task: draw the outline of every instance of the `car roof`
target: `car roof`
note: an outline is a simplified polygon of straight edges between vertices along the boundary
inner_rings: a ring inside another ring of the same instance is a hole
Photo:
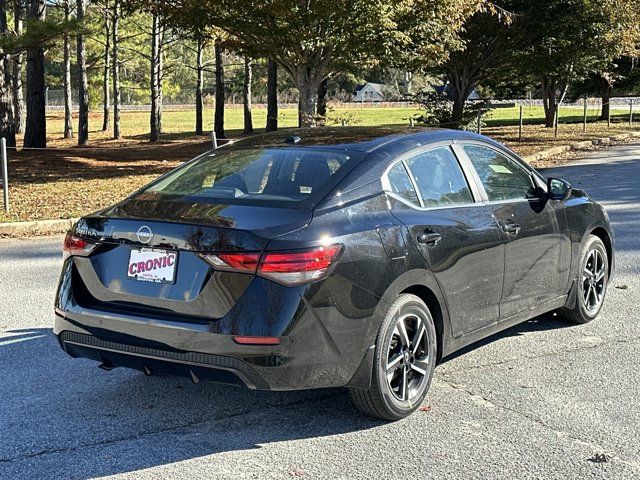
[[[396,126],[394,127],[321,127],[283,130],[254,136],[237,141],[225,148],[232,149],[287,147],[293,145],[297,147],[310,147],[334,150],[338,149],[357,152],[370,153],[381,151],[391,154],[396,153],[425,144],[449,140],[478,139],[495,143],[486,137],[466,131],[423,127]],[[295,144],[285,142],[295,136],[300,138]]]

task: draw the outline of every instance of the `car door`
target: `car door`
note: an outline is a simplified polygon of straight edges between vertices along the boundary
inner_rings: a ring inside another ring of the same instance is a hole
[[[505,271],[503,292],[500,305],[501,319],[506,319],[523,311],[537,307],[564,294],[568,279],[570,259],[570,240],[563,203],[549,200],[544,195],[544,182],[535,172],[506,152],[483,143],[463,143],[455,148],[462,150],[473,167],[481,185],[486,206],[498,223],[505,238]]]
[[[391,198],[391,210],[393,215],[406,226],[411,240],[419,250],[425,262],[434,274],[447,303],[453,337],[458,336],[497,322],[499,315],[499,302],[501,298],[504,266],[503,238],[496,223],[488,209],[481,203],[474,183],[468,181],[450,145],[443,144],[410,153],[389,167],[383,183]]]

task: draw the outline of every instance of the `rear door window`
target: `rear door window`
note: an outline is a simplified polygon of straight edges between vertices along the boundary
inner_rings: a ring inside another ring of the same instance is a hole
[[[215,152],[180,168],[147,187],[140,195],[151,194],[176,198],[185,201],[200,201],[206,202],[233,200],[234,203],[270,201],[283,202],[301,202],[333,184],[333,178],[353,156],[350,152],[308,148],[271,148]]]
[[[420,204],[418,197],[410,178],[404,165],[402,162],[398,162],[388,172],[387,176],[392,192],[413,204],[417,206]]]
[[[457,159],[449,147],[440,147],[418,154],[405,161],[415,181],[424,207],[435,207],[473,203],[473,198],[469,186]]]

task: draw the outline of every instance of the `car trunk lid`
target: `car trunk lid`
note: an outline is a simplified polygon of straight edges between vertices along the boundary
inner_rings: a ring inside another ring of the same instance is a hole
[[[222,317],[234,306],[254,276],[243,273],[214,270],[200,254],[215,252],[263,252],[271,238],[302,228],[311,221],[311,212],[306,210],[232,205],[185,205],[165,204],[162,208],[155,206],[146,210],[142,205],[125,202],[117,207],[79,220],[72,233],[99,245],[88,258],[76,257],[74,261],[77,288],[84,290],[81,296],[95,308],[122,310],[148,316],[176,316],[204,320]],[[148,219],[137,219],[135,213],[149,212]],[[163,274],[156,278],[141,278],[150,272]],[[140,273],[146,263],[151,266],[145,274]]]

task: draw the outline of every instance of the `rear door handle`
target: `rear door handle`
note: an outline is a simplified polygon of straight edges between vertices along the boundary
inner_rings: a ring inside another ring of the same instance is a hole
[[[440,233],[435,232],[431,231],[425,231],[425,232],[417,236],[417,241],[424,244],[433,245],[437,244],[437,242],[441,240],[442,237]]]
[[[518,234],[521,228],[519,224],[516,223],[511,221],[508,221],[501,224],[502,228],[505,233],[514,234]]]

